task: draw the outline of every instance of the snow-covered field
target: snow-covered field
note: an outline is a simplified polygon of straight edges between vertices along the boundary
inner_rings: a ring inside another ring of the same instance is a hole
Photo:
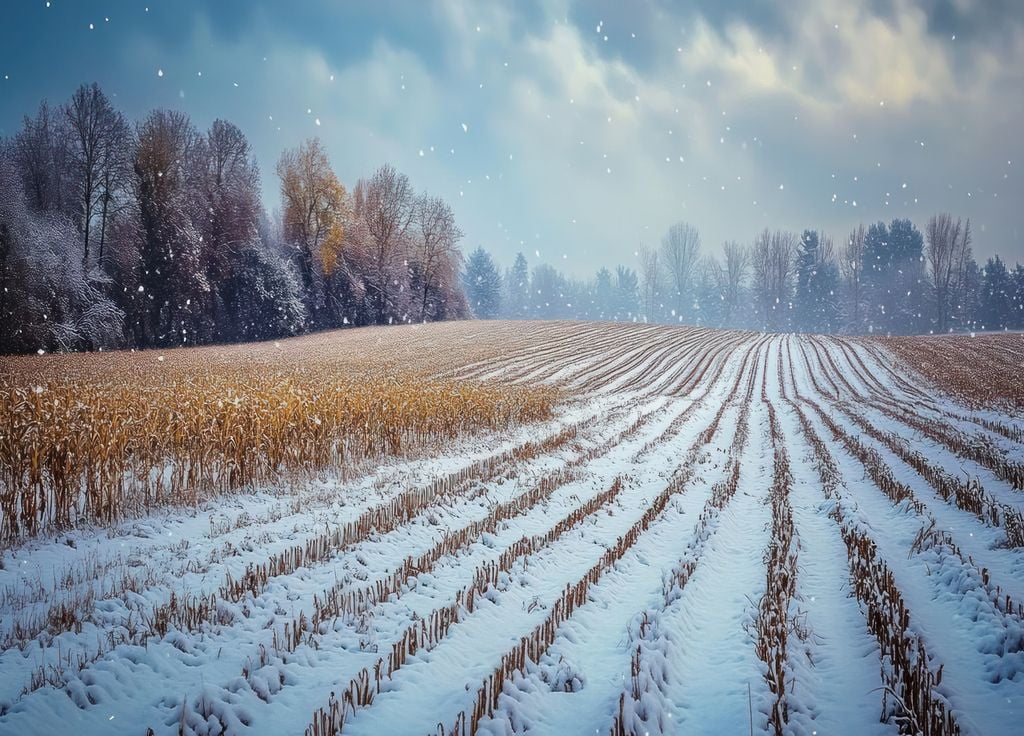
[[[0,734],[472,734],[746,734],[1021,733],[1024,716],[1024,416],[959,405],[942,397],[877,344],[867,341],[590,323],[513,323],[493,327],[509,348],[445,372],[448,377],[558,385],[567,397],[552,422],[458,441],[427,457],[388,461],[358,481],[323,480],[228,497],[190,512],[164,512],[101,530],[82,530],[29,541],[4,552],[0,572]],[[442,345],[446,325],[434,325],[434,338]]]

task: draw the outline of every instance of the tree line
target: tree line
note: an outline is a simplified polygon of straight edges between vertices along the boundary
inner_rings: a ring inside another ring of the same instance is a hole
[[[839,244],[819,230],[807,229],[800,233],[765,229],[748,245],[724,242],[718,254],[704,254],[698,229],[683,221],[670,227],[657,247],[639,247],[637,269],[619,265],[612,271],[603,267],[590,279],[573,279],[545,263],[530,269],[522,252],[503,274],[486,251],[477,248],[466,260],[465,286],[471,309],[478,317],[582,319],[677,323],[739,329],[857,334],[911,334],[1024,329],[1024,266],[1018,263],[1011,269],[997,254],[980,267],[973,255],[971,223],[944,213],[929,218],[923,232],[907,218],[858,226]]]
[[[282,154],[274,170],[280,186],[280,212],[271,217],[261,204],[261,174],[244,133],[232,123],[218,119],[203,133],[180,111],[158,109],[131,125],[96,84],[81,86],[66,103],[52,108],[45,100],[13,136],[0,140],[0,352],[17,352],[166,346],[265,339],[336,327],[477,317],[598,319],[678,323],[757,330],[896,334],[1024,328],[1024,265],[1011,268],[997,255],[980,267],[973,256],[971,223],[944,213],[930,218],[922,231],[907,218],[858,226],[840,243],[820,231],[763,230],[750,244],[724,243],[717,254],[704,254],[698,229],[682,221],[669,228],[658,247],[640,247],[637,267],[600,268],[592,279],[572,279],[546,263],[530,268],[522,254],[502,273],[486,251],[477,248],[463,263],[460,231],[445,200],[415,191],[407,177],[386,164],[348,190],[338,178],[319,139],[311,138]]]
[[[416,191],[406,176],[386,164],[348,191],[338,178],[319,139],[309,139],[281,155],[274,172],[280,181],[280,214],[271,217],[260,204],[261,175],[246,135],[234,124],[218,119],[203,133],[182,112],[158,108],[131,125],[96,84],[82,85],[65,104],[53,107],[44,101],[12,137],[0,140],[0,352],[17,352],[166,346],[273,338],[333,327],[447,319],[470,315],[461,284],[461,233],[445,200]]]

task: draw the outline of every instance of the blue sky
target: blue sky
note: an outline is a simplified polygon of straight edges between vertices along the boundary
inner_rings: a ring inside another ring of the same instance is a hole
[[[518,250],[582,276],[618,262],[635,265],[638,244],[655,244],[670,223],[682,219],[698,226],[707,252],[715,253],[724,240],[750,241],[763,227],[821,228],[841,240],[856,223],[910,216],[922,226],[929,215],[946,210],[973,220],[975,253],[1024,260],[1024,142],[1024,4],[1010,0],[910,0],[675,3],[559,0],[492,3],[449,0],[396,2],[117,0],[13,0],[4,4],[0,34],[0,135],[11,135],[42,98],[62,103],[81,82],[97,81],[132,120],[159,106],[185,109],[202,129],[219,116],[237,123],[252,140],[262,171],[265,201],[272,210],[278,201],[274,164],[281,151],[312,135],[323,139],[339,177],[348,185],[390,161],[422,188],[450,200],[465,234],[464,247],[485,246],[507,265]]]

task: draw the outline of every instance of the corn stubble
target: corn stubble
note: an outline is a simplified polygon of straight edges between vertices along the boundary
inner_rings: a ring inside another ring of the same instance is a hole
[[[676,370],[692,403],[635,451],[634,464],[679,436],[698,411],[718,409],[641,515],[582,576],[552,596],[543,618],[494,661],[455,717],[436,724],[436,734],[465,736],[489,730],[491,718],[503,718],[509,687],[551,653],[562,625],[590,600],[590,592],[636,545],[705,467],[730,406],[738,410],[722,468],[689,539],[663,583],[662,598],[641,614],[629,641],[629,672],[611,712],[611,736],[670,730],[658,703],[672,685],[664,660],[669,649],[660,616],[678,604],[740,483],[757,385],[770,439],[771,486],[756,489],[770,512],[769,543],[764,553],[765,592],[755,601],[754,646],[764,683],[761,727],[776,735],[798,728],[796,686],[807,688],[797,657],[809,635],[798,607],[802,568],[816,563],[802,551],[790,495],[798,487],[790,468],[809,461],[845,559],[845,581],[878,648],[880,719],[906,734],[956,736],[962,728],[942,680],[945,667],[919,623],[878,543],[882,538],[861,518],[854,496],[867,484],[921,526],[909,555],[928,552],[941,569],[960,572],[986,616],[1010,632],[1024,610],[940,527],[924,496],[889,464],[892,452],[946,503],[1006,532],[1006,547],[1024,547],[1021,512],[984,489],[978,479],[960,479],[895,432],[874,426],[863,405],[890,417],[1020,490],[1022,466],[996,443],[983,444],[975,434],[933,422],[884,398],[841,401],[842,370],[810,343],[819,371],[800,347],[811,391],[802,396],[792,349],[775,352],[779,402],[767,392],[770,354],[765,337],[747,348],[724,399],[713,393],[726,363],[703,359]],[[110,357],[104,371],[56,370],[37,383],[29,370],[0,368],[0,533],[9,539],[84,522],[102,524],[162,506],[194,504],[219,493],[242,491],[289,476],[329,471],[348,477],[387,455],[409,455],[479,428],[495,430],[550,416],[555,395],[548,391],[424,377],[412,356],[360,331],[368,349],[360,360],[328,358],[326,344],[312,341],[280,362],[254,353],[244,365],[199,351],[178,351],[157,365],[154,355]],[[361,629],[383,602],[395,603],[437,565],[549,502],[560,487],[586,480],[590,464],[669,413],[664,408],[643,413],[615,435],[583,432],[612,422],[603,414],[501,451],[375,504],[344,525],[328,527],[285,549],[268,550],[201,594],[173,591],[128,618],[90,655],[62,651],[30,673],[24,692],[61,685],[67,673],[81,671],[122,643],[144,644],[178,630],[191,635],[256,619],[246,602],[265,595],[273,579],[327,563],[374,536],[398,530],[459,499],[488,499],[482,485],[523,476],[525,461],[559,453],[560,467],[545,470],[512,498],[489,501],[486,514],[440,536],[428,550],[414,549],[398,565],[373,579],[340,577],[311,589],[307,604],[271,619],[272,639],[254,642],[240,663],[242,680],[265,703],[285,684],[284,672],[274,666],[302,647],[331,646],[330,634],[342,628]],[[599,516],[621,508],[631,477],[622,474],[585,503],[576,498],[563,517],[546,521],[542,533],[525,533],[473,568],[463,585],[422,616],[416,615],[356,674],[345,671],[307,724],[306,736],[341,734],[359,711],[372,706],[408,663],[437,647],[490,596],[505,593],[512,571]],[[97,599],[91,591],[27,613],[12,626],[6,646],[33,642],[41,631],[80,631]],[[447,349],[447,375],[461,375],[459,366],[479,361],[478,376],[499,366],[491,347],[475,354]],[[630,374],[641,362],[627,357],[576,388],[582,392]],[[182,704],[177,724],[183,731],[190,712],[209,719],[215,710],[206,694]],[[794,421],[807,451],[790,455],[785,419]],[[986,418],[986,427],[1007,438],[1020,437],[1017,426]],[[128,578],[113,583],[107,596],[151,585]],[[533,375],[538,357],[533,357],[506,379]],[[841,473],[837,457],[855,471]]]
[[[985,333],[971,336],[964,335],[876,338],[882,345],[891,350],[909,366],[946,392],[974,407],[1000,406],[1017,411],[1024,407],[1024,384],[1019,379],[1020,366],[1024,363],[1024,337],[1019,333]],[[984,370],[984,380],[979,380],[979,370]]]

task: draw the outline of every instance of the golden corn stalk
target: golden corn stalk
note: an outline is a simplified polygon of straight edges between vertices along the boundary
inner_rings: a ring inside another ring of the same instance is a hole
[[[332,470],[343,474],[367,459],[401,454],[471,432],[500,429],[550,417],[555,394],[547,390],[436,378],[385,366],[377,356],[352,361],[322,360],[314,352],[306,362],[290,353],[287,361],[242,364],[207,359],[208,351],[173,351],[173,361],[153,354],[90,356],[93,371],[63,370],[75,356],[18,359],[0,374],[0,537],[8,540],[54,528],[64,528],[85,522],[103,524],[165,506],[193,505],[214,495],[272,484],[284,476]]]

